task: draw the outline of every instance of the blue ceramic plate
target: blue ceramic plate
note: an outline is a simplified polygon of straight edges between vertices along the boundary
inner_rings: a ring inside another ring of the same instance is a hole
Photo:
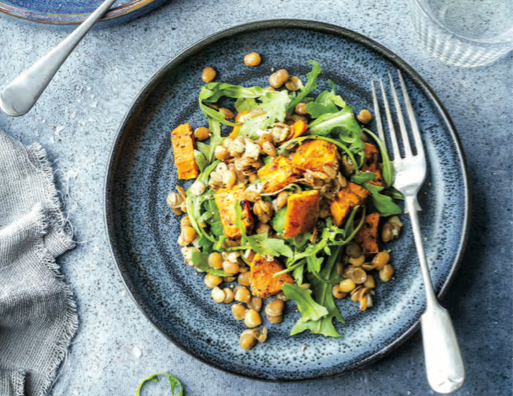
[[[202,84],[201,73],[204,66],[213,66],[218,72],[217,80],[236,84],[266,86],[272,68],[285,68],[292,74],[304,77],[309,70],[308,59],[318,60],[323,69],[319,84],[319,90],[328,88],[327,79],[332,79],[343,97],[357,109],[372,108],[370,81],[385,77],[388,71],[402,70],[421,128],[428,159],[428,178],[420,197],[422,208],[420,220],[436,292],[443,294],[454,276],[465,246],[469,222],[469,187],[464,155],[455,130],[445,110],[430,88],[411,67],[387,49],[368,38],[342,28],[317,22],[290,20],[276,20],[252,23],[232,28],[208,37],[184,51],[162,68],[145,87],[126,115],[113,148],[106,180],[106,223],[114,257],[127,288],[148,319],[175,344],[199,359],[218,368],[247,377],[268,380],[303,380],[336,375],[379,358],[409,337],[416,329],[425,305],[424,293],[409,220],[403,215],[404,226],[401,238],[387,246],[393,249],[392,259],[397,271],[394,281],[378,284],[373,308],[361,313],[357,305],[346,298],[337,302],[347,324],[335,324],[343,338],[332,338],[304,333],[290,338],[290,330],[299,317],[294,302],[287,303],[284,323],[273,326],[263,320],[269,331],[268,341],[247,352],[240,350],[238,340],[245,326],[233,319],[229,305],[215,304],[203,282],[204,275],[185,265],[176,241],[180,230],[179,221],[166,205],[166,195],[176,184],[187,185],[177,179],[169,132],[181,123],[190,122],[194,128],[206,125],[206,119],[198,108],[197,96]],[[262,65],[253,68],[245,67],[243,55],[256,50],[263,58]]]
[[[55,26],[71,27],[84,21],[104,0],[0,0],[0,12],[23,20],[42,23]],[[125,22],[131,19],[142,15],[154,9],[165,2],[167,0],[118,0],[101,20],[98,25],[105,26]]]

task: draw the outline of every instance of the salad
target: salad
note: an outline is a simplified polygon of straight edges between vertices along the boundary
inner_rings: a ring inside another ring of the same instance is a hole
[[[402,224],[398,216],[402,211],[395,201],[403,197],[392,188],[393,170],[384,145],[372,131],[365,127],[372,119],[371,113],[364,109],[356,117],[352,107],[337,94],[335,84],[328,79],[331,88],[316,95],[317,81],[321,68],[317,62],[309,61],[312,69],[306,76],[306,82],[282,69],[275,72],[269,78],[270,87],[247,87],[212,81],[216,74],[214,68],[204,68],[203,79],[207,84],[200,89],[198,104],[208,121],[208,127],[202,126],[194,130],[189,124],[180,125],[170,133],[179,179],[195,180],[187,190],[178,185],[166,200],[176,215],[186,214],[181,220],[181,233],[178,239],[186,264],[205,274],[204,281],[216,303],[230,304],[234,319],[245,323],[247,329],[240,336],[240,346],[246,350],[266,340],[267,330],[261,327],[263,312],[271,325],[282,323],[286,300],[296,301],[298,320],[289,332],[292,336],[306,331],[332,337],[341,337],[333,321],[345,322],[334,300],[348,297],[364,311],[373,306],[376,278],[385,283],[394,278],[394,267],[390,262],[390,250],[380,250],[380,244],[398,238]],[[254,67],[260,65],[260,54],[252,53],[245,57],[246,66]]]

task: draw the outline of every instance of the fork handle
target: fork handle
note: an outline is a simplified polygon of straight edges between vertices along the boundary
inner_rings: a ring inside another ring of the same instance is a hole
[[[65,39],[49,52],[24,71],[0,92],[0,110],[9,115],[15,117],[24,115],[32,108],[48,85],[61,66],[83,38],[95,24],[109,9],[117,0],[105,0],[86,20]]]
[[[461,388],[465,380],[465,367],[458,342],[450,316],[447,310],[440,306],[433,289],[429,269],[424,250],[416,206],[417,196],[407,196],[405,201],[410,217],[426,293],[426,310],[421,319],[426,370],[428,381],[433,390],[442,394],[446,394],[454,392]]]

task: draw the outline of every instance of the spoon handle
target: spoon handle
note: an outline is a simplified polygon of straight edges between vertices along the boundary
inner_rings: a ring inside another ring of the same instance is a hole
[[[76,29],[65,39],[59,44],[22,73],[3,89],[0,95],[0,109],[7,114],[15,117],[24,115],[31,109],[50,82],[55,74],[67,58],[82,39],[102,16],[103,16],[117,0],[106,0]]]

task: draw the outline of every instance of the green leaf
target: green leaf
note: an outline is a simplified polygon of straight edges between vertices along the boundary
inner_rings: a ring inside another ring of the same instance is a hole
[[[222,270],[215,269],[211,267],[208,263],[208,258],[209,254],[205,252],[200,252],[196,250],[192,250],[192,261],[195,267],[202,271],[218,276],[222,277],[226,277],[231,276]]]
[[[202,86],[199,97],[199,104],[202,111],[210,120],[214,120],[220,123],[231,126],[236,126],[237,124],[227,121],[225,119],[224,115],[214,109],[209,107],[205,103],[211,104],[216,102],[223,97],[227,97],[236,99],[241,98],[256,98],[262,95],[266,92],[262,87],[256,87],[246,88],[241,86],[224,83],[215,82]]]
[[[193,227],[199,236],[204,235],[213,242],[215,242],[215,238],[209,236],[203,228],[199,225],[202,214],[202,208],[203,202],[211,197],[211,191],[213,190],[208,190],[199,196],[193,195],[190,188],[186,191],[187,197],[186,204],[187,210],[191,223]],[[204,169],[200,174],[197,179],[207,185],[209,175],[213,169],[215,169],[220,161],[217,160],[211,164]]]
[[[325,283],[315,277],[311,282],[311,287],[313,291],[313,295],[315,299],[319,304],[327,309],[328,314],[319,319],[306,322],[301,319],[295,324],[291,331],[291,336],[301,333],[308,330],[315,334],[320,334],[332,337],[339,337],[341,336],[334,327],[333,320],[335,317],[340,323],[345,323],[338,309],[335,304],[331,289],[334,286],[330,283]],[[334,249],[326,264],[320,274],[324,278],[333,281],[337,276],[335,264],[341,251],[341,247],[337,245]]]
[[[332,87],[332,91],[325,91],[320,94],[314,101],[307,104],[306,109],[307,111],[314,119],[319,117],[324,114],[331,113],[335,113],[339,111],[338,107],[344,108],[346,104],[340,96],[336,95],[335,91],[335,87],[334,83],[330,79],[328,81]]]
[[[312,232],[306,232],[308,233],[301,234],[296,237],[292,238],[291,238],[287,241],[291,241],[291,243],[295,246],[298,251],[302,251],[307,244],[310,240],[312,236]]]
[[[210,145],[207,144],[202,142],[197,141],[196,144],[197,150],[201,152],[207,159],[210,157],[210,149],[211,149]]]
[[[204,253],[208,253],[208,254],[213,252],[213,242],[204,235],[202,234],[198,242],[198,247],[199,245],[202,249],[203,254]]]
[[[297,307],[302,314],[300,321],[304,323],[310,321],[317,321],[328,314],[328,310],[323,306],[314,301],[310,291],[293,284],[287,283],[282,284],[282,290],[287,298],[287,299],[296,301]]]
[[[224,124],[230,126],[237,126],[237,124],[227,121],[226,122],[225,116],[216,110],[204,104],[200,101],[199,104],[200,108],[204,114],[210,120],[208,121],[213,120],[222,124]]]
[[[292,249],[286,245],[285,241],[281,239],[271,238],[268,237],[267,233],[261,234],[254,235],[247,237],[250,247],[257,253],[263,256],[268,255],[275,257],[279,256],[292,257],[293,253]]]
[[[401,214],[402,212],[401,208],[393,202],[392,198],[386,195],[380,194],[384,187],[375,186],[367,182],[365,182],[363,186],[371,193],[371,201],[374,207],[379,214],[384,217],[397,214]]]
[[[224,234],[224,227],[221,221],[214,221],[214,222],[210,224],[210,230],[212,234],[218,237],[223,236]]]
[[[184,393],[182,384],[180,382],[177,378],[167,373],[158,373],[150,376],[144,379],[139,385],[136,391],[135,396],[139,396],[141,391],[146,382],[152,381],[157,382],[158,380],[158,376],[167,376],[170,386],[171,396],[183,396]],[[180,390],[178,394],[174,394],[178,386]]]
[[[309,272],[314,273],[319,273],[321,270],[321,266],[324,259],[325,258],[319,257],[318,257],[314,254],[307,257],[307,265]],[[326,246],[323,248],[325,249],[328,247]]]
[[[267,91],[263,88],[256,86],[248,88],[242,87],[242,86],[219,82],[212,82],[202,87],[200,92],[199,99],[207,103],[216,103],[221,97],[227,97],[235,99],[244,98],[256,98],[264,95]]]
[[[287,91],[266,91],[264,95],[258,98],[259,102],[258,107],[263,109],[265,113],[259,116],[253,117],[249,114],[247,114],[241,118],[242,125],[238,131],[238,135],[248,136],[250,139],[256,140],[260,137],[260,133],[272,126],[277,122],[283,122],[286,116],[287,106],[290,100],[287,94]]]
[[[355,206],[351,212],[351,213],[349,217],[346,222],[344,230],[345,235],[352,235],[350,234],[354,233],[354,219],[358,210],[360,206]],[[365,217],[365,212],[364,215],[361,217]]]
[[[303,283],[304,269],[304,264],[297,267],[292,271],[292,275],[293,277],[296,281],[298,285],[301,285]]]
[[[393,199],[402,200],[404,200],[404,198],[402,194],[399,191],[392,187],[384,189],[381,193],[389,196]]]
[[[284,228],[285,217],[286,217],[287,206],[281,208],[274,216],[271,221],[271,224],[275,231],[279,233],[282,233]]]
[[[195,161],[201,171],[202,171],[207,167],[209,163],[207,159],[203,153],[198,150],[194,150]]]
[[[259,107],[259,106],[255,99],[253,98],[241,98],[237,99],[234,105],[234,106],[238,113],[245,111],[251,112],[253,110]]]
[[[227,237],[223,235],[214,243],[213,250],[219,252],[224,250],[222,246],[227,238]]]
[[[357,174],[353,174],[351,178],[351,181],[356,184],[360,185],[364,183],[365,182],[372,180],[377,176],[375,173],[369,172],[360,172]]]
[[[302,88],[294,99],[290,103],[287,108],[287,112],[292,113],[296,105],[305,101],[306,97],[309,93],[313,91],[317,88],[317,84],[316,80],[319,74],[321,73],[322,69],[316,61],[310,60],[308,63],[312,66],[312,70],[306,74],[307,80],[307,84]]]
[[[210,163],[215,160],[215,148],[222,145],[224,138],[221,137],[221,126],[219,122],[211,119],[209,119],[209,129],[211,133],[210,142],[210,147],[209,154],[207,158]]]
[[[383,141],[371,131],[364,127],[364,131],[370,135],[374,139],[378,146],[380,150],[382,159],[382,165],[383,179],[387,187],[391,187],[393,183],[394,179],[394,169],[387,152],[386,147]]]

